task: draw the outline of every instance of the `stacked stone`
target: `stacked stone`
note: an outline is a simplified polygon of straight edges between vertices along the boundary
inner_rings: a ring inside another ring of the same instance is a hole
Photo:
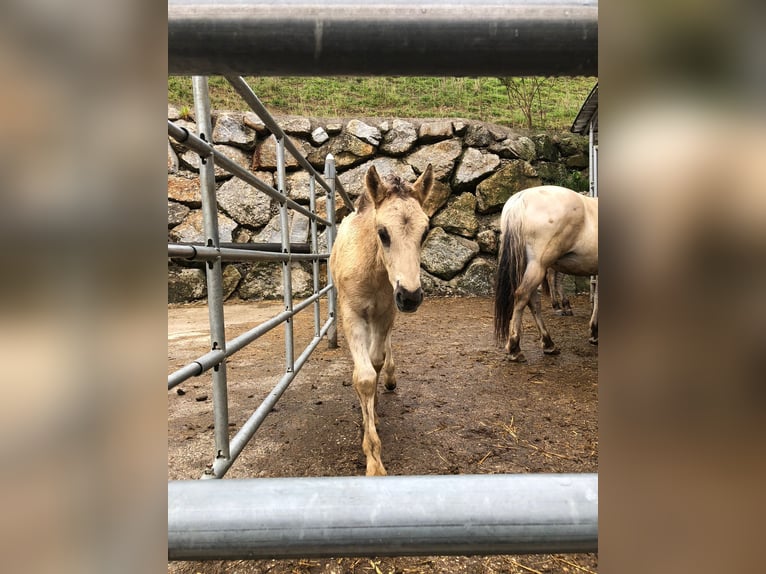
[[[543,184],[560,184],[573,176],[587,182],[587,138],[570,134],[525,136],[505,127],[467,120],[416,120],[394,119],[370,120],[318,120],[299,117],[276,118],[300,152],[321,174],[327,153],[333,153],[340,181],[353,199],[363,192],[364,174],[373,164],[382,176],[391,172],[413,182],[430,162],[434,167],[435,185],[424,207],[431,218],[431,228],[422,251],[422,279],[425,293],[445,295],[488,295],[492,292],[496,264],[500,212],[508,197],[525,188]],[[220,241],[240,243],[280,242],[278,203],[219,168],[215,168]],[[266,182],[275,187],[276,139],[254,113],[215,113],[212,139],[216,149]],[[200,242],[204,239],[198,176],[200,158],[170,138],[168,149],[168,225],[170,242]],[[281,267],[269,262],[224,264],[224,296],[246,299],[281,298]],[[203,265],[170,260],[168,302],[190,301],[206,296]],[[302,205],[309,202],[309,176],[288,153],[286,157],[287,176],[285,183],[287,195]],[[309,267],[296,263],[291,270],[295,296],[310,295],[312,282]],[[294,213],[291,223],[291,242],[308,242],[308,218]],[[169,106],[169,119],[197,134],[195,123]],[[327,213],[323,187],[316,185],[317,206],[321,216]],[[336,216],[341,219],[347,212],[338,196],[336,200]],[[321,230],[320,245],[326,246],[325,231]]]

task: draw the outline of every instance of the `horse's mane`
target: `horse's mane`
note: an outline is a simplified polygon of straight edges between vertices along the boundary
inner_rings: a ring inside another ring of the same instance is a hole
[[[413,196],[411,185],[405,180],[396,174],[390,173],[382,178],[386,188],[386,198],[396,196],[405,199]],[[373,204],[373,202],[366,187],[364,191],[357,200],[356,207],[357,211],[362,212],[369,206]]]

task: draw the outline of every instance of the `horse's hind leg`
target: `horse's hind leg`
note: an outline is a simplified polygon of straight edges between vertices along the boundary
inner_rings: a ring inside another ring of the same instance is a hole
[[[560,301],[560,314],[563,316],[572,316],[573,314],[570,301],[565,293],[564,284],[564,274],[558,271],[554,273],[554,282],[557,294],[557,297]]]
[[[598,283],[596,283],[594,294],[593,310],[591,318],[589,323],[590,335],[589,341],[591,344],[598,345]]]
[[[528,306],[532,314],[538,330],[540,334],[542,348],[544,353],[552,355],[559,354],[559,350],[555,346],[547,329],[542,319],[541,310],[541,302],[539,294],[535,289],[530,296]]]
[[[524,308],[528,305],[532,296],[545,277],[545,269],[534,261],[529,263],[524,273],[522,280],[519,285],[514,294],[514,306],[509,333],[509,337],[505,349],[509,354],[509,360],[516,362],[521,362],[526,359],[521,351],[519,343],[522,330],[522,320]],[[538,307],[539,309],[539,295],[537,295]]]

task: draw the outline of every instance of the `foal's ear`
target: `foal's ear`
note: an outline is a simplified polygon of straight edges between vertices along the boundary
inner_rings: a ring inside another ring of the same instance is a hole
[[[373,164],[368,170],[366,174],[365,181],[366,187],[374,203],[376,208],[382,203],[386,196],[386,191],[376,169]]]
[[[422,206],[432,187],[433,183],[433,172],[432,165],[429,163],[426,169],[416,181],[413,185],[414,196],[421,205]]]

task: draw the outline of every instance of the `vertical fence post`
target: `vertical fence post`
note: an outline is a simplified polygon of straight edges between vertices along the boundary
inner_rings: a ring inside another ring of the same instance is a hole
[[[280,193],[286,196],[286,184],[285,143],[284,138],[279,138],[277,149],[277,188]],[[292,297],[291,260],[282,261],[283,293],[285,311],[292,312],[293,308]],[[282,250],[284,254],[290,254],[290,241],[291,237],[290,220],[287,204],[282,203],[280,207],[280,219]],[[293,372],[294,366],[293,317],[289,317],[285,322],[285,332],[286,372]]]
[[[594,116],[589,123],[589,193],[591,197],[598,197],[597,184],[597,147],[595,143],[594,127],[596,119]],[[589,302],[593,305],[597,305],[597,276],[590,276]]]
[[[329,185],[331,191],[327,192],[327,218],[331,224],[327,227],[326,232],[328,248],[328,252],[332,254],[336,226],[335,217],[335,185],[336,171],[334,158],[332,154],[327,154],[325,162],[324,177]],[[337,291],[334,286],[328,293],[328,311],[329,317],[334,319],[327,335],[329,348],[338,348],[337,335],[338,318],[336,306],[337,304]],[[328,258],[327,267],[327,272],[328,284],[333,283],[332,275]]]
[[[319,250],[318,247],[317,221],[312,218],[310,222],[311,250],[312,254],[317,254]],[[319,282],[320,267],[318,258],[313,258],[312,263],[313,295],[316,295],[319,291]],[[309,181],[310,201],[310,210],[312,214],[316,215],[316,185],[315,176],[312,174]],[[314,308],[314,336],[318,337],[320,333],[320,324],[321,320],[320,311],[320,301],[317,299],[313,306]]]
[[[220,257],[206,263],[207,296],[211,336],[211,350],[226,350],[225,326],[223,308],[223,293],[222,266]],[[216,450],[216,458],[229,459],[227,379],[226,375],[226,359],[212,369],[212,390],[214,413],[214,430]],[[214,165],[213,157],[200,158],[200,182],[205,240],[207,246],[219,248],[220,244],[218,228]],[[212,143],[212,130],[207,77],[196,75],[193,79],[193,91],[196,120],[200,138]],[[212,476],[208,471],[204,477]]]

